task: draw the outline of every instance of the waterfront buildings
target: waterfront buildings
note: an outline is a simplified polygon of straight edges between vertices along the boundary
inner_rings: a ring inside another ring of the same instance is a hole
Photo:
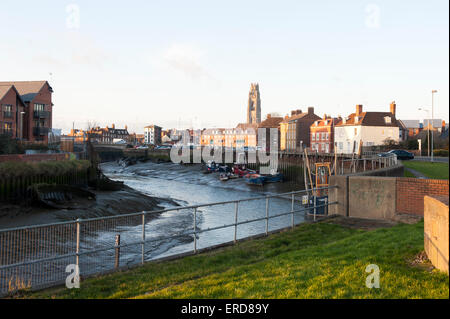
[[[284,125],[287,125],[287,129],[284,128],[283,131],[286,131],[285,140],[286,151],[291,152],[302,152],[305,147],[310,147],[310,127],[316,120],[320,120],[320,117],[314,114],[314,107],[309,107],[307,112],[305,113],[300,110],[291,111],[291,116],[283,120]],[[280,130],[281,133],[281,127]]]
[[[325,114],[322,119],[316,121],[311,125],[310,130],[310,145],[311,150],[316,151],[320,153],[334,153],[334,133],[335,123],[340,119],[336,118],[332,118],[331,116]]]
[[[276,139],[277,143],[277,150],[281,149],[280,148],[280,124],[283,120],[283,117],[273,116],[270,114],[268,114],[266,119],[258,125],[258,134],[262,134],[260,138],[262,142],[262,145],[260,145],[264,150],[268,152],[272,150],[270,145],[272,144],[271,139]],[[270,134],[271,129],[276,129],[276,135],[272,136]]]
[[[144,138],[145,144],[147,144],[160,145],[161,143],[161,127],[160,127],[156,125],[149,125],[144,128]]]
[[[48,134],[52,127],[52,108],[53,110],[52,96],[53,90],[47,81],[13,81],[9,82],[0,82],[0,87],[7,87],[7,99],[16,99],[16,102],[9,100],[6,102],[2,102],[2,112],[6,112],[6,115],[13,117],[3,117],[2,122],[2,130],[6,130],[17,138],[22,138],[27,141],[32,142],[37,142],[48,143]],[[15,115],[13,111],[13,105],[16,105]],[[14,89],[11,93],[10,89],[14,85]],[[17,101],[18,95],[20,95],[20,101]],[[23,108],[20,112],[18,108]]]
[[[24,110],[26,106],[21,97],[14,85],[0,85],[0,134],[4,134],[13,138],[17,138],[21,139],[23,136],[23,123],[22,119],[24,114],[26,114]]]
[[[395,103],[391,103],[390,112],[363,112],[363,105],[356,105],[356,109],[355,112],[337,122],[335,126],[335,136],[334,136],[338,153],[350,154],[354,152],[358,153],[360,144],[361,142],[363,146],[369,146],[382,145],[388,140],[398,143],[400,135],[399,130],[399,124],[395,116]]]

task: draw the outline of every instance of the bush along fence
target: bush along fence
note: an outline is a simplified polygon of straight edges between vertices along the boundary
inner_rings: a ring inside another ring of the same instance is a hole
[[[65,184],[69,185],[86,186],[88,181],[90,165],[89,161],[83,160],[69,160],[67,161],[57,161],[33,163],[17,162],[10,162],[0,163],[0,202],[20,202],[30,200],[33,194],[30,186],[38,184],[55,184],[60,185]]]

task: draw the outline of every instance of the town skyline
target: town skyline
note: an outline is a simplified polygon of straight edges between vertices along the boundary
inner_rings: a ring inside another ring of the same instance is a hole
[[[0,4],[0,24],[7,32],[1,45],[0,61],[20,60],[20,67],[2,61],[2,73],[9,75],[3,80],[48,80],[54,90],[54,127],[68,131],[73,126],[84,127],[88,121],[96,120],[101,125],[112,123],[122,126],[127,124],[132,131],[139,132],[143,126],[157,122],[164,127],[232,127],[246,119],[245,109],[249,83],[260,83],[262,116],[275,111],[283,115],[294,109],[304,109],[313,105],[319,114],[350,114],[356,104],[363,104],[365,109],[374,111],[396,101],[400,119],[422,119],[428,116],[417,108],[431,108],[431,90],[436,89],[434,118],[449,119],[448,68],[448,2],[442,1],[395,3],[380,0],[375,4],[353,1],[342,4],[321,4],[287,1],[281,6],[265,2],[230,3],[225,6],[215,3],[190,4],[179,2],[172,4],[139,2],[140,11],[118,4],[78,1],[69,7],[66,3],[44,7],[30,2],[24,11],[20,2]],[[122,16],[121,23],[108,20],[108,14]],[[25,21],[11,31],[9,26],[18,20]],[[34,50],[23,50],[24,44]]]

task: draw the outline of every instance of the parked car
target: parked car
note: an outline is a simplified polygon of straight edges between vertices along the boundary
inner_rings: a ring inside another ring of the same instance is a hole
[[[414,159],[414,154],[405,150],[392,150],[386,153],[389,154],[393,154],[397,155],[397,159],[404,160],[409,160]]]
[[[140,145],[142,146],[137,146],[136,149],[148,149],[148,146],[144,145]]]

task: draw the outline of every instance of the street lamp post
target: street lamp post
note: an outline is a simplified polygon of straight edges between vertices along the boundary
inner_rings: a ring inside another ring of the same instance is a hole
[[[431,109],[432,117],[432,127],[434,127],[434,93],[437,93],[437,90],[432,90],[432,111]],[[431,162],[433,162],[434,156],[433,145],[434,143],[433,132],[432,130],[431,139]]]
[[[429,125],[429,121],[428,119],[427,138],[427,154],[429,158],[430,156],[430,132]],[[422,108],[417,109],[420,110],[427,112],[428,118],[429,116],[429,110]]]

